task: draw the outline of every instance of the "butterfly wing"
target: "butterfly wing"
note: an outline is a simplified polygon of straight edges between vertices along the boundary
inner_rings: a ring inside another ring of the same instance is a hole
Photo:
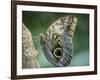
[[[56,66],[68,66],[66,65],[70,64],[72,58],[73,46],[72,40],[75,28],[77,22],[77,18],[72,16],[65,16],[67,17],[62,17],[57,20],[52,24],[51,24],[46,33],[40,35],[40,39],[43,50],[45,55],[49,62],[50,62]]]

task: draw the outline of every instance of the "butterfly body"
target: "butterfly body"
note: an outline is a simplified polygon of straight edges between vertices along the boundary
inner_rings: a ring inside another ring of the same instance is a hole
[[[66,65],[70,64],[72,58],[73,48],[72,38],[74,33],[75,27],[77,22],[77,18],[73,16],[64,16],[66,17],[62,17],[60,18],[50,25],[45,33],[41,33],[40,36],[40,41],[45,55],[49,62],[50,62],[56,66],[68,66]]]

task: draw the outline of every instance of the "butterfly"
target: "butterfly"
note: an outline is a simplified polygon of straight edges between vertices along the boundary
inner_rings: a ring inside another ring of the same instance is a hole
[[[60,67],[66,66],[70,64],[72,59],[73,51],[73,43],[72,41],[75,29],[77,22],[77,17],[73,16],[63,16],[65,17],[61,17],[52,23],[48,28],[46,32],[40,34],[40,42],[42,46],[43,51],[48,61],[52,63],[54,65]]]

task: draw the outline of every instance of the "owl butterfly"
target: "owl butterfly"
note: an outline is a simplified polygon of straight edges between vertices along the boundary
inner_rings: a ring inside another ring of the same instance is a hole
[[[66,17],[62,17],[60,18],[50,25],[45,33],[41,33],[40,36],[40,42],[42,46],[44,53],[48,61],[52,63],[53,65],[58,66],[63,66],[61,67],[66,66],[69,64],[70,64],[72,57],[73,49],[73,45],[72,40],[75,29],[75,27],[77,23],[77,18],[73,16],[64,16]]]

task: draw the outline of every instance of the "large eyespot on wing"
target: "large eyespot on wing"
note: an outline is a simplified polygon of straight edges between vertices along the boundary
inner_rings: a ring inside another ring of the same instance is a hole
[[[60,48],[56,48],[53,53],[55,58],[58,59],[62,58],[63,54],[62,53],[62,49]]]

